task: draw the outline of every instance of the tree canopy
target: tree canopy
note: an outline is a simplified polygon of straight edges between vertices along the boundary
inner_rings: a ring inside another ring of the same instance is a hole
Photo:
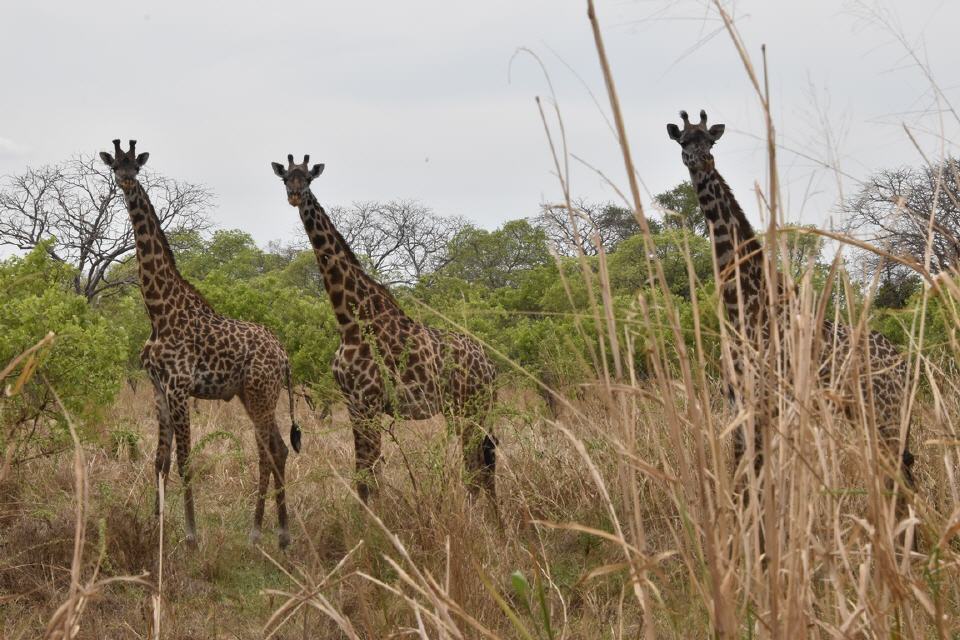
[[[960,162],[955,158],[948,158],[942,162],[930,166],[883,169],[875,173],[866,180],[858,192],[844,203],[844,211],[848,217],[850,230],[861,235],[875,245],[898,256],[910,258],[920,264],[924,263],[928,245],[928,230],[932,231],[930,246],[930,271],[937,273],[960,267]],[[880,257],[872,253],[862,255],[863,268],[871,273],[882,267]],[[902,274],[903,268],[889,270],[890,275]]]

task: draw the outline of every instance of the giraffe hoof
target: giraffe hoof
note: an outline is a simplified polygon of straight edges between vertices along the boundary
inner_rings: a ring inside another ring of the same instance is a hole
[[[252,528],[248,536],[249,543],[252,545],[256,545],[259,544],[262,535],[260,529],[256,528]]]
[[[289,532],[282,530],[279,534],[279,549],[284,550],[288,548],[291,540]]]
[[[188,532],[185,537],[185,541],[188,547],[195,549],[198,547],[198,541],[196,533],[192,532]]]

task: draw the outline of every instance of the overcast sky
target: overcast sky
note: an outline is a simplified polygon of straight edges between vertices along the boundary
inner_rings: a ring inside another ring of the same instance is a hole
[[[542,57],[554,84],[572,151],[606,173],[626,191],[626,179],[616,144],[603,116],[610,112],[582,0],[524,0],[363,2],[289,1],[281,2],[121,1],[2,2],[0,9],[3,98],[0,102],[0,174],[109,148],[112,138],[136,138],[155,172],[207,185],[217,194],[216,225],[246,229],[261,243],[295,237],[298,221],[268,163],[307,153],[327,167],[313,189],[328,206],[359,200],[416,198],[443,214],[461,215],[486,228],[536,213],[539,203],[558,200],[560,192],[533,97],[550,93],[534,58],[514,53],[526,46]],[[843,169],[857,179],[879,168],[922,162],[902,128],[914,127],[926,154],[939,156],[937,101],[929,84],[893,34],[869,20],[862,5],[834,0],[743,0],[729,5],[749,50],[759,59],[760,43],[767,43],[789,218],[824,225],[833,213],[839,186],[835,175],[812,160],[831,158],[822,117],[828,120]],[[743,67],[714,10],[704,1],[599,0],[598,9],[640,176],[653,194],[687,178],[678,147],[665,134],[665,123],[678,120],[677,111],[707,109],[712,121],[727,123],[727,134],[715,149],[716,161],[752,219],[759,219],[752,184],[765,179],[762,118]],[[960,53],[956,40],[960,1],[913,0],[880,4],[929,66],[947,97],[960,105]],[[594,172],[574,166],[573,194],[601,201],[617,197]],[[949,140],[960,142],[957,119],[949,113],[942,118]],[[849,191],[856,182],[847,178],[840,186]]]

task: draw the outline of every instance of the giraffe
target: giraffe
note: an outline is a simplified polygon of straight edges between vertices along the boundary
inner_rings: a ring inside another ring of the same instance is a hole
[[[354,439],[358,494],[365,503],[377,489],[381,456],[381,420],[384,413],[403,419],[425,419],[441,414],[459,431],[468,489],[475,498],[483,488],[496,509],[495,495],[496,437],[483,425],[494,398],[495,367],[479,343],[461,334],[437,329],[411,319],[387,289],[364,271],[363,267],[312,192],[310,183],[322,173],[324,164],[309,166],[309,155],[299,164],[288,154],[288,167],[272,162],[273,172],[285,182],[288,203],[297,208],[311,244],[339,326],[340,343],[332,362],[333,375],[348,404]]]
[[[134,233],[141,291],[153,330],[139,356],[154,388],[158,425],[158,442],[155,460],[158,493],[155,514],[159,515],[160,476],[165,484],[171,465],[171,443],[175,439],[178,468],[183,482],[186,540],[193,547],[197,542],[190,462],[189,398],[229,400],[238,395],[255,428],[259,462],[259,480],[251,543],[260,539],[266,495],[272,474],[275,483],[280,547],[285,549],[290,543],[285,498],[285,463],[288,452],[277,428],[275,407],[283,387],[287,386],[291,421],[290,441],[295,451],[300,450],[300,429],[293,419],[294,404],[288,356],[277,338],[264,326],[219,315],[193,286],[182,277],[148,194],[136,177],[150,155],[135,152],[136,140],[130,140],[128,152],[122,151],[119,140],[114,140],[114,156],[102,151],[99,158],[111,168],[124,197]]]
[[[711,149],[724,133],[725,125],[717,123],[707,128],[707,114],[701,110],[699,123],[692,125],[686,112],[681,110],[683,129],[672,123],[667,125],[668,136],[682,146],[682,162],[687,167],[703,213],[712,230],[714,258],[720,275],[723,306],[733,330],[734,343],[731,348],[734,375],[729,386],[733,398],[737,397],[745,367],[741,361],[747,348],[762,354],[770,335],[771,321],[762,246],[731,190],[716,168]],[[877,428],[887,450],[899,457],[900,472],[909,488],[914,486],[912,467],[914,459],[909,449],[909,428],[904,442],[900,443],[900,410],[906,399],[907,366],[896,347],[879,332],[867,332],[860,339],[867,345],[868,371],[859,376],[861,389],[845,389],[849,397],[860,391],[872,396]],[[851,344],[855,337],[848,324],[823,321],[819,338],[819,376],[825,384],[832,385],[836,364],[845,362],[855,347],[863,350],[863,344]],[[748,448],[745,428],[741,425],[735,434],[734,455],[738,467]],[[758,425],[755,431],[753,462],[757,476],[762,466],[762,428]],[[783,300],[784,284],[783,277],[777,277],[778,294]],[[848,416],[854,408],[848,403],[843,407]]]

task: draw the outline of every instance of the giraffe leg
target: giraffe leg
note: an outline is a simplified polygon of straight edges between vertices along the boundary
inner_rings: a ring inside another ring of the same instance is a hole
[[[365,412],[355,412],[351,407],[351,417],[353,429],[356,463],[357,481],[357,492],[362,500],[367,503],[371,496],[375,496],[378,489],[379,479],[379,470],[381,458],[381,427],[377,415],[371,415]]]
[[[900,458],[900,468],[903,479],[907,488],[912,492],[916,491],[916,483],[912,468],[914,461],[914,456],[909,449],[909,427],[908,429],[902,455]],[[896,511],[899,519],[906,518],[908,514],[907,503],[907,497],[900,495],[897,502]],[[923,537],[923,529],[918,527],[917,534],[913,537],[912,548],[913,552],[919,550],[919,546]]]
[[[269,438],[257,424],[255,433],[259,465],[258,489],[255,508],[253,525],[249,535],[250,544],[257,544],[261,538],[262,524],[265,508],[266,494],[270,483],[272,461],[269,450]]]
[[[184,488],[184,499],[186,542],[191,546],[195,546],[197,542],[192,485],[192,472],[189,458],[191,450],[191,444],[189,414],[189,404],[187,398],[174,398],[167,396],[176,444],[178,469],[181,476]]]
[[[470,420],[465,420],[461,432],[461,442],[465,474],[466,485],[471,496],[477,498],[482,489],[490,499],[492,504],[496,507],[495,475],[497,441],[493,433],[482,429],[477,422]]]
[[[155,383],[155,402],[158,419],[158,442],[155,457],[155,478],[156,486],[155,509],[155,517],[160,517],[160,488],[161,476],[165,488],[171,465],[171,449],[173,442],[173,432],[169,409],[166,396],[159,384]]]
[[[914,475],[912,469],[915,459],[913,454],[910,450],[910,426],[908,425],[904,438],[902,454],[899,454],[900,449],[899,428],[895,435],[891,436],[890,441],[896,445],[894,452],[900,457],[899,464],[903,479],[907,487],[912,490],[916,490],[916,484]]]
[[[753,452],[752,464],[753,468],[753,477],[757,483],[757,489],[758,507],[763,505],[761,477],[764,462],[763,453],[762,423],[758,420],[754,423]],[[740,426],[735,432],[734,449],[734,469],[738,470],[744,456],[748,455],[749,451],[747,446],[748,436],[745,424]],[[751,479],[749,475],[738,480],[741,507],[745,513],[750,503]],[[763,519],[761,516],[758,523],[759,529],[758,545],[760,554],[765,551],[765,537],[763,529]]]
[[[912,469],[915,459],[909,448],[905,447],[901,459],[901,471],[907,486],[913,491],[916,487],[916,481]]]
[[[266,499],[271,477],[274,478],[279,525],[279,545],[282,550],[289,545],[290,540],[285,495],[285,465],[288,454],[288,450],[280,435],[275,414],[275,409],[279,386],[272,394],[258,383],[249,384],[241,396],[245,408],[254,426],[258,455],[259,467],[258,490],[254,515],[254,521],[248,538],[253,545],[260,541]]]
[[[270,449],[274,479],[276,504],[277,508],[279,529],[278,542],[281,549],[288,548],[290,541],[290,537],[288,525],[288,518],[285,497],[285,465],[288,454],[288,449],[281,437],[275,422],[271,431],[271,445]]]
[[[915,490],[916,486],[912,467],[914,463],[914,456],[909,448],[909,427],[907,430],[902,455],[900,451],[899,425],[891,424],[881,428],[881,439],[888,455],[897,462],[900,479],[909,491]],[[908,516],[908,500],[902,491],[897,494],[895,509],[896,520],[902,520]],[[892,492],[896,491],[896,478],[887,476],[885,483],[887,491]],[[913,544],[916,548],[916,539]]]
[[[734,431],[734,441],[733,445],[734,457],[734,472],[738,471],[743,458],[747,453],[747,443],[748,435],[746,429],[746,425],[742,424]],[[744,507],[748,504],[749,494],[749,483],[744,479],[740,479],[737,485],[737,491],[741,496],[741,502]],[[731,410],[735,412],[738,410],[737,401],[737,394],[733,385],[727,384],[726,397]],[[754,439],[754,454],[756,455],[760,450],[758,438]],[[754,467],[755,473],[759,474],[759,466],[755,457],[754,462]]]
[[[747,444],[748,436],[745,425],[741,425],[735,432],[734,438],[734,470],[738,469],[744,457],[748,455],[749,451]],[[763,459],[761,429],[758,423],[755,427],[752,460],[754,475],[759,481],[763,465]],[[744,507],[749,503],[749,493],[750,487],[749,476],[738,481],[739,487],[738,491],[741,495]]]

